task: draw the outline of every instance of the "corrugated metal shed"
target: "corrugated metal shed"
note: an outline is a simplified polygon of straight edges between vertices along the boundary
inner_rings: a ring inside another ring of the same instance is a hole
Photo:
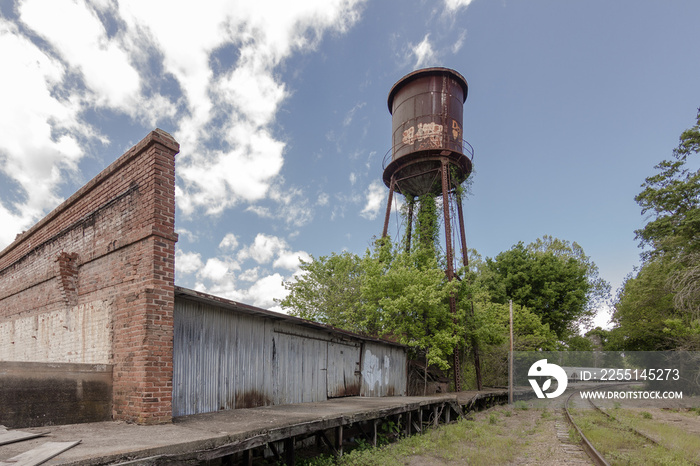
[[[182,288],[176,287],[175,297],[173,371],[173,417],[229,409],[304,402],[323,401],[331,397],[358,395],[367,396],[406,395],[406,348],[391,342],[369,338],[327,326]]]

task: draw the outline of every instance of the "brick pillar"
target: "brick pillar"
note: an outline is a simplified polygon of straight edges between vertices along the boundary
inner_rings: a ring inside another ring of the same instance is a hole
[[[136,155],[129,165],[131,184],[136,183],[138,191],[134,224],[128,232],[123,232],[126,246],[114,253],[118,255],[118,263],[128,264],[136,270],[122,285],[115,296],[113,348],[114,372],[113,399],[113,419],[131,421],[143,424],[169,423],[172,417],[173,312],[174,308],[174,259],[177,236],[174,231],[175,199],[175,183],[174,160],[180,146],[167,134],[157,129],[132,149]]]

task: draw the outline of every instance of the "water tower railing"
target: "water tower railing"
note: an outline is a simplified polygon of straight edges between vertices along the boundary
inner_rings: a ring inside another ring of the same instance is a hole
[[[413,144],[407,144],[401,143],[389,149],[385,154],[383,158],[382,165],[382,169],[386,169],[389,163],[393,162],[395,159],[393,154],[399,153],[405,148]],[[465,155],[473,162],[474,156],[474,150],[470,143],[464,139],[462,139],[461,143],[461,153]]]

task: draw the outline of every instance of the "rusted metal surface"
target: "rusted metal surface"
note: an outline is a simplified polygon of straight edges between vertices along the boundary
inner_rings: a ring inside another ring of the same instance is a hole
[[[436,149],[445,149],[461,153],[461,144],[463,132],[463,105],[467,97],[467,82],[458,72],[444,68],[428,68],[409,74],[396,83],[389,93],[388,104],[392,117],[392,136],[395,159],[417,150]]]
[[[440,190],[439,177],[436,181],[435,174],[441,170],[439,156],[449,156],[455,168],[455,184],[461,183],[471,173],[471,162],[466,155],[463,137],[463,105],[467,96],[468,87],[465,78],[455,71],[445,68],[428,68],[411,73],[397,82],[389,93],[388,104],[392,117],[392,140],[391,161],[385,168],[383,178],[385,183],[389,188],[392,178],[396,181],[396,190],[405,195],[413,195],[418,196],[430,192],[438,194]]]
[[[405,348],[392,343],[348,337],[347,333],[304,327],[299,320],[264,312],[258,314],[238,312],[217,303],[178,295],[175,301],[173,360],[173,417],[230,409],[307,402],[325,401],[330,397],[358,395],[362,392],[361,355],[363,345],[370,344],[374,352],[382,351],[391,357],[393,364],[385,369],[386,380],[403,391],[381,387],[368,396],[384,396],[390,394],[405,394]],[[403,384],[396,385],[396,379],[403,379]]]
[[[392,199],[393,201],[394,182],[392,179],[389,184],[389,188],[390,188],[388,197],[383,230],[382,237],[383,238],[387,236],[389,220],[390,218]]]

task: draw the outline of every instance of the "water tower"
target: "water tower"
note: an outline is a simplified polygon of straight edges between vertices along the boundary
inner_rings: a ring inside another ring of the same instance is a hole
[[[468,261],[462,202],[458,187],[471,173],[472,167],[473,149],[463,138],[463,105],[467,98],[468,88],[465,78],[456,71],[445,68],[428,68],[415,71],[401,78],[389,92],[388,105],[392,118],[392,148],[384,159],[383,180],[389,190],[383,233],[384,238],[387,234],[394,191],[410,199],[429,193],[442,198],[448,280],[454,279],[454,249],[452,239],[452,229],[451,206],[456,204],[457,219],[461,242],[462,262],[467,267]],[[454,360],[454,384],[457,391],[461,389],[459,358],[455,349]],[[409,202],[407,247],[410,247],[410,233],[413,220],[412,203]],[[451,312],[456,313],[456,301],[453,296],[450,301]],[[480,373],[476,378],[480,383]]]

